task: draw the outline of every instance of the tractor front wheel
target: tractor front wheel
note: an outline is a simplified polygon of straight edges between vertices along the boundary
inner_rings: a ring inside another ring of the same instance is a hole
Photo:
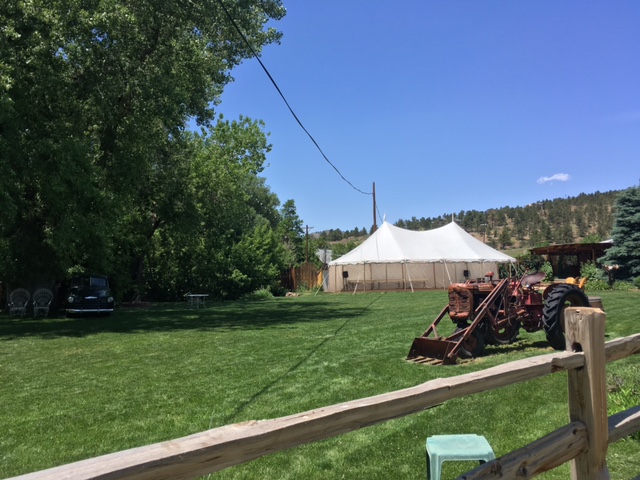
[[[485,344],[483,335],[476,328],[461,346],[458,352],[458,357],[465,359],[475,358],[481,356],[484,352]],[[465,328],[460,328],[460,327],[455,330],[458,332],[464,330]]]
[[[585,293],[575,285],[569,284],[562,284],[555,287],[549,294],[543,309],[543,325],[546,336],[549,343],[555,350],[565,350],[565,336],[564,313],[566,307],[589,306],[589,300]]]
[[[518,336],[520,327],[520,321],[513,320],[506,318],[508,319],[496,319],[495,323],[490,325],[487,334],[487,342],[494,345],[504,345],[513,343]]]

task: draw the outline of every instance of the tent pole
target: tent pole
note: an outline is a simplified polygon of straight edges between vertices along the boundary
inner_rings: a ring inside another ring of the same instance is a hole
[[[385,263],[385,285],[387,285],[389,284],[388,273],[388,263]]]
[[[407,284],[408,282],[410,287],[411,285],[411,280],[408,271],[407,264],[403,261],[401,265],[402,265],[402,286],[403,290],[407,290]]]
[[[434,283],[433,286],[434,289],[437,289],[437,279],[435,266],[435,262],[432,262],[433,278]]]
[[[448,269],[447,263],[448,262],[444,261],[444,266],[449,283],[450,284],[452,283],[450,273]],[[443,280],[445,280],[444,278],[444,274],[443,276]]]
[[[411,289],[412,293],[414,293],[414,288],[412,282],[411,276],[409,271],[408,266],[409,265],[405,264],[406,273],[409,280],[409,282]]]

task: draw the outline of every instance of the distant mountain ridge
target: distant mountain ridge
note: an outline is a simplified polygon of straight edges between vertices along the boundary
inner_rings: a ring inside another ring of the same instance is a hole
[[[401,219],[396,222],[396,226],[412,230],[428,230],[448,224],[453,219],[468,232],[493,247],[503,249],[541,246],[552,244],[598,242],[610,238],[614,217],[613,212],[615,200],[620,190],[614,190],[606,192],[598,192],[571,197],[540,201],[523,207],[504,207],[482,211],[474,210],[446,213],[437,217],[412,218],[407,220]],[[368,236],[370,232],[357,228],[351,231],[332,230],[320,232],[318,236],[330,242],[334,242]]]

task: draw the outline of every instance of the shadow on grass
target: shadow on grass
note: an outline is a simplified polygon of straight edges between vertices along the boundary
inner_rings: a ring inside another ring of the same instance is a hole
[[[255,330],[270,327],[285,328],[289,325],[307,322],[320,322],[353,317],[362,312],[362,307],[337,306],[323,301],[289,302],[283,300],[273,302],[243,302],[215,304],[207,308],[189,309],[182,303],[160,304],[147,308],[120,308],[112,316],[92,316],[67,318],[62,312],[49,318],[12,318],[5,315],[0,316],[0,340],[12,340],[23,337],[57,338],[62,337],[82,337],[102,333],[133,333],[188,330],[237,329]]]
[[[344,328],[356,317],[363,313],[382,297],[376,295],[369,304],[363,307],[355,308],[348,314],[341,314],[342,318],[346,317],[343,322],[335,331],[332,335],[321,340],[313,348],[309,350],[307,355],[299,361],[291,366],[288,370],[268,384],[263,387],[246,401],[236,406],[236,408],[223,419],[223,424],[228,424],[238,417],[240,413],[269,391],[284,378],[298,370],[302,365],[311,361],[316,352],[328,342],[332,340],[339,335]]]
[[[514,352],[522,352],[534,349],[550,349],[549,343],[545,341],[531,341],[525,338],[517,340],[515,343],[505,345],[491,346],[487,346],[485,350],[484,356],[487,356],[497,354],[506,354]]]

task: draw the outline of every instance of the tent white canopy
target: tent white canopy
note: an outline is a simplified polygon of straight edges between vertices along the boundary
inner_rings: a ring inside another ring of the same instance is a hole
[[[436,229],[425,231],[413,231],[400,228],[384,222],[379,229],[359,246],[341,257],[329,263],[329,268],[325,290],[331,292],[359,289],[383,289],[446,288],[449,284],[464,281],[469,278],[482,278],[491,270],[498,278],[498,263],[514,263],[515,259],[492,248],[470,235],[454,222]]]

